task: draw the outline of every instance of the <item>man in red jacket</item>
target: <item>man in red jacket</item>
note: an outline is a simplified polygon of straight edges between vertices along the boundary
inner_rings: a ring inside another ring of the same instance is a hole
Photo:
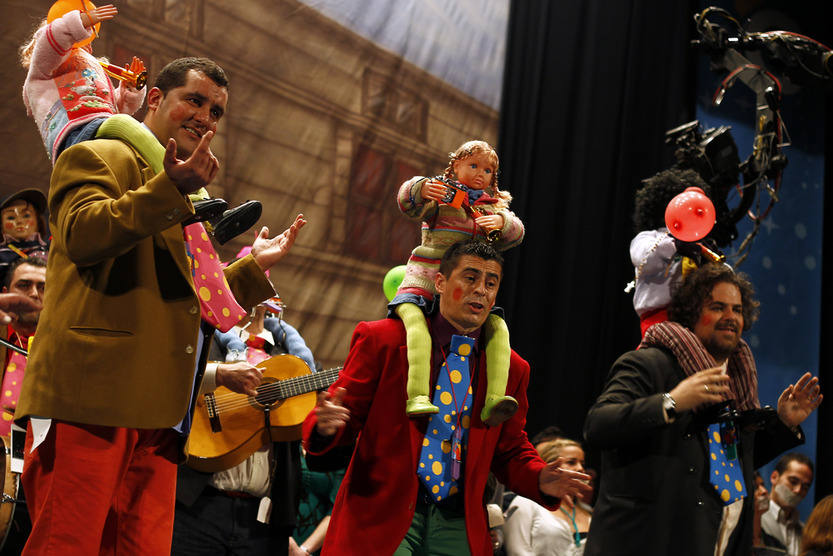
[[[583,493],[588,475],[558,469],[559,461],[547,465],[537,454],[523,430],[528,406],[526,394],[530,366],[512,351],[507,391],[520,405],[512,419],[490,428],[479,419],[486,391],[485,357],[480,336],[481,328],[494,305],[502,274],[502,258],[492,247],[473,239],[450,246],[443,258],[434,284],[440,297],[428,319],[433,344],[432,365],[432,393],[441,413],[409,419],[405,412],[408,361],[404,327],[397,318],[359,324],[354,333],[348,358],[337,382],[325,393],[320,394],[317,406],[304,422],[304,440],[308,453],[319,456],[336,446],[359,440],[336,500],[323,550],[323,554],[410,554],[417,551],[432,554],[492,554],[483,495],[489,471],[515,492],[554,509],[562,495]]]

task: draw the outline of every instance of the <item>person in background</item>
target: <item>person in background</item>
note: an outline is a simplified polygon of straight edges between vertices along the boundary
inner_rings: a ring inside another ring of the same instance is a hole
[[[515,496],[506,510],[506,522],[504,526],[505,544],[507,556],[580,556],[583,552],[584,545],[591,518],[591,511],[575,497],[563,497],[560,506],[557,510],[550,510],[522,496]],[[561,468],[584,473],[584,453],[580,443],[563,437],[538,444],[539,455],[547,462],[560,461]]]
[[[800,552],[800,556],[833,556],[833,495],[828,495],[818,502],[811,513],[804,527]]]
[[[814,476],[814,464],[805,454],[792,452],[781,456],[771,474],[771,489],[768,507],[761,517],[761,540],[763,545],[784,551],[790,556],[798,556],[800,548],[803,525],[799,519],[798,504],[803,500],[812,484]]]

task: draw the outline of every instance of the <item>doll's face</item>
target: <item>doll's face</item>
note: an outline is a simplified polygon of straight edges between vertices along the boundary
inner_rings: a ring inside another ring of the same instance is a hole
[[[38,230],[38,214],[36,209],[29,203],[23,199],[19,199],[2,209],[0,213],[0,218],[2,218],[3,231],[4,235],[9,237],[16,241],[23,241],[31,239]]]
[[[453,169],[458,181],[471,189],[482,190],[488,187],[492,184],[495,173],[497,169],[494,154],[490,152],[477,152],[467,157],[453,162]]]

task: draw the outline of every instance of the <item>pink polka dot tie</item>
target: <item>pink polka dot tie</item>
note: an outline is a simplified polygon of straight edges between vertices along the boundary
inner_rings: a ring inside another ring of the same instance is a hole
[[[212,245],[204,228],[201,223],[195,223],[184,227],[183,231],[195,289],[201,305],[201,315],[204,320],[223,332],[229,331],[247,312],[236,302],[225,277],[217,254]]]

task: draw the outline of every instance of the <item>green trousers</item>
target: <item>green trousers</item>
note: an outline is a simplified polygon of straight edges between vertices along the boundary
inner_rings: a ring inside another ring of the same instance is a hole
[[[465,525],[465,516],[460,499],[460,508],[452,508],[439,506],[423,500],[420,494],[418,500],[412,524],[401,543],[395,552],[393,556],[461,556],[470,554]]]

